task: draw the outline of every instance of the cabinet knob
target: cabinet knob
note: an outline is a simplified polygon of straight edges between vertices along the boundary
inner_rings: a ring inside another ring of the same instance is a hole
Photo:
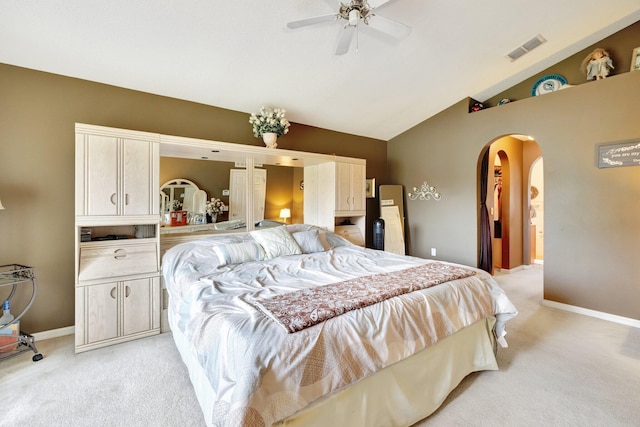
[[[125,205],[128,205],[129,203],[129,195],[127,192],[125,195]]]
[[[128,297],[130,296],[131,290],[129,286],[125,286],[125,297],[129,298]]]
[[[114,299],[116,299],[116,287],[113,287],[110,292],[110,296]]]
[[[125,258],[127,255],[126,251],[123,249],[118,249],[114,251],[114,259],[116,259],[116,260]]]
[[[116,205],[116,193],[114,193],[110,196],[110,200],[113,205]]]

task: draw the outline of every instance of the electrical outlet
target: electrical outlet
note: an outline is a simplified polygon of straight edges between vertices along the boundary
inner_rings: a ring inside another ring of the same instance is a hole
[[[436,254],[436,248],[431,248],[431,256],[434,256],[435,258]]]
[[[225,196],[229,196],[230,190],[226,189],[223,189],[222,191],[222,195]]]

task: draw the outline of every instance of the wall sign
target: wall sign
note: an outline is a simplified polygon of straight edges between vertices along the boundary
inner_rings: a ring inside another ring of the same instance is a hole
[[[598,168],[605,168],[629,166],[640,166],[640,141],[635,141],[615,144],[599,145],[598,148]]]

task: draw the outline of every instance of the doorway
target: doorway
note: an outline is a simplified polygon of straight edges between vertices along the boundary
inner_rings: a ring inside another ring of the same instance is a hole
[[[485,204],[489,220],[487,226],[482,224],[482,211],[478,215],[480,227],[490,227],[490,232],[480,232],[479,259],[488,259],[481,251],[487,251],[487,246],[491,246],[491,270],[504,271],[519,269],[532,264],[542,264],[543,254],[544,224],[543,220],[544,204],[543,167],[541,150],[534,138],[519,134],[512,134],[496,138],[485,147],[480,156],[480,164],[486,154],[486,178],[479,175],[478,188],[482,189],[480,179],[486,179],[486,197]]]

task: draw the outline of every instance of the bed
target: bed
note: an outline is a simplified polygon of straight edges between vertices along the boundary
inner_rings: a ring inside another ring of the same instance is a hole
[[[433,413],[465,376],[474,371],[498,369],[495,357],[496,341],[504,342],[505,322],[518,312],[490,275],[475,268],[362,248],[328,231],[309,225],[288,225],[265,230],[212,236],[176,245],[163,255],[162,270],[169,298],[169,323],[175,342],[185,364],[208,426],[325,426],[329,425],[372,426],[408,426]],[[414,279],[426,271],[435,272],[427,279]]]

